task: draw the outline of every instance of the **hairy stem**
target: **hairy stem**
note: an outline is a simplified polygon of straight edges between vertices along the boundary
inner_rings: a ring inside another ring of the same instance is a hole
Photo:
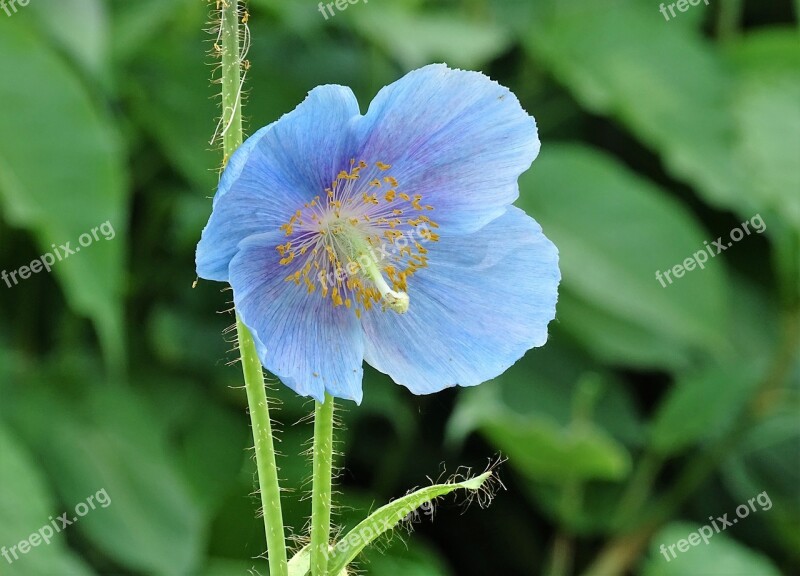
[[[288,576],[287,556],[277,467],[269,408],[262,368],[251,333],[237,315],[237,333],[255,445],[255,452],[267,545],[271,576]],[[224,164],[243,142],[242,123],[241,89],[242,79],[240,45],[239,0],[218,0],[221,11],[219,48],[221,52],[222,70],[222,127]]]
[[[239,14],[238,0],[220,0],[221,4],[220,37],[221,62],[222,68],[221,74],[222,94],[222,128],[224,161],[225,165],[233,152],[243,143],[241,92],[241,64],[239,30]]]
[[[312,507],[311,540],[311,576],[327,576],[330,532],[333,453],[333,434],[334,398],[326,393],[324,403],[316,402],[314,428]]]
[[[288,576],[287,555],[278,475],[269,409],[261,364],[256,352],[252,337],[247,327],[237,317],[237,328],[249,408],[255,445],[255,450],[269,561],[271,575],[280,576]]]

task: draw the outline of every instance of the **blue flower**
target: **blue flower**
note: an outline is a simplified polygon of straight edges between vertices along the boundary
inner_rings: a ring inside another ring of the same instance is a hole
[[[361,403],[363,360],[418,395],[453,387],[477,385],[501,374],[531,348],[545,344],[548,324],[554,317],[560,276],[557,249],[542,233],[540,226],[512,203],[518,196],[518,176],[530,167],[540,148],[536,125],[511,92],[481,74],[433,65],[414,71],[380,91],[363,117],[353,93],[343,86],[318,86],[297,109],[251,136],[229,160],[213,202],[213,212],[196,251],[199,277],[231,283],[236,309],[253,334],[262,364],[298,394],[323,400],[324,392]]]

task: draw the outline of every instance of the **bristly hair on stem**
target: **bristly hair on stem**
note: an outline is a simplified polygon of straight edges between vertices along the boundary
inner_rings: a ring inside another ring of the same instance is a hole
[[[334,398],[326,392],[322,402],[315,402],[313,455],[312,464],[313,473],[312,486],[312,505],[310,557],[311,576],[327,576],[331,527],[332,484],[334,452],[334,423],[335,405]]]
[[[243,122],[243,109],[247,94],[244,88],[247,74],[251,65],[247,57],[251,44],[251,36],[248,24],[250,15],[245,6],[234,0],[208,0],[213,7],[210,14],[207,32],[213,36],[208,53],[211,57],[213,67],[211,85],[222,85],[227,75],[233,72],[232,67],[236,67],[238,76],[238,88],[234,91],[221,90],[217,95],[221,100],[221,113],[209,145],[223,151],[223,159],[220,170],[224,168],[230,156],[242,141],[235,143],[236,137],[225,139],[230,130],[236,131],[235,125],[241,126]],[[223,41],[223,10],[235,5],[237,26],[236,31],[238,50],[235,54],[225,48]]]
[[[271,576],[288,576],[288,566],[286,544],[281,502],[281,495],[269,402],[266,390],[262,365],[251,333],[237,315],[237,335],[254,442],[254,448],[270,572]],[[244,8],[240,9],[239,0],[215,0],[211,30],[215,37],[212,54],[220,59],[219,74],[214,71],[214,81],[221,85],[221,115],[210,144],[222,141],[223,169],[231,156],[243,141],[242,118],[243,88],[249,63],[245,58],[250,44],[249,29],[247,25],[249,14]]]

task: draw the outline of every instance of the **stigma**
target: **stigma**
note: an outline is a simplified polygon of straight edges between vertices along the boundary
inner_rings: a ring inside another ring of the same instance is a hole
[[[298,208],[288,221],[281,226],[286,241],[276,246],[281,265],[289,272],[285,279],[305,288],[308,295],[317,295],[329,300],[334,307],[345,307],[353,310],[357,317],[374,308],[403,314],[409,310],[408,280],[421,270],[428,267],[428,244],[437,242],[440,236],[434,231],[440,227],[427,215],[435,208],[423,203],[422,194],[410,194],[401,189],[400,184],[390,173],[391,165],[381,162],[371,165],[351,159],[349,170],[342,170],[324,192]]]

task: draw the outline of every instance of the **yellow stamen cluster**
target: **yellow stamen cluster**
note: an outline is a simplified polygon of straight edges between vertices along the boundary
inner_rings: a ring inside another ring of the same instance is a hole
[[[276,246],[280,264],[292,270],[284,279],[306,287],[308,294],[318,292],[324,299],[329,297],[334,307],[344,306],[355,311],[357,317],[378,303],[401,313],[409,307],[408,279],[418,271],[428,266],[426,243],[439,241],[439,235],[432,231],[440,226],[425,213],[433,210],[432,206],[422,204],[422,195],[399,191],[399,181],[388,173],[392,165],[377,161],[372,167],[364,161],[357,162],[352,159],[349,171],[341,170],[323,196],[317,196],[297,210],[281,228],[286,238],[285,243]]]

